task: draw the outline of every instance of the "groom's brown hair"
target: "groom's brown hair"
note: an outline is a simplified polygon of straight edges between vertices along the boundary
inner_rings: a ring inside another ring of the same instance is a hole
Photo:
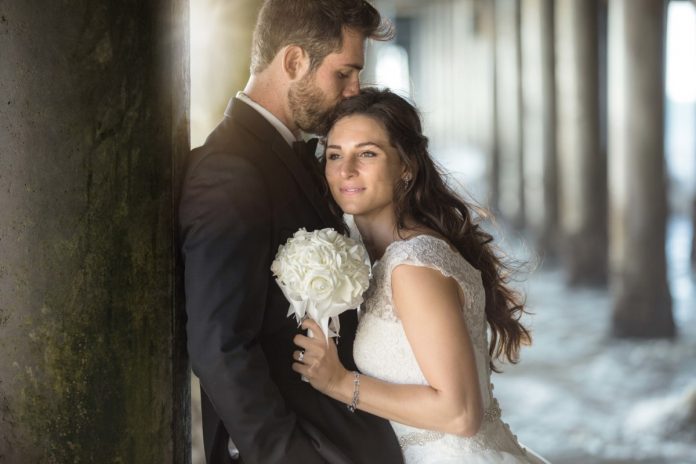
[[[342,32],[345,27],[360,32],[364,37],[376,40],[388,40],[393,37],[393,29],[390,22],[382,18],[377,10],[367,0],[266,0],[260,10],[253,36],[250,70],[252,74],[260,73],[268,66],[281,48],[288,45],[298,45],[306,51],[310,59],[310,69],[315,70],[327,55],[342,48]]]

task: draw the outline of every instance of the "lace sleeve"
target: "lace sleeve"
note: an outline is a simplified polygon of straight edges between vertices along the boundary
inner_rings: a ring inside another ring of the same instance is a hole
[[[393,270],[398,266],[404,264],[425,267],[437,270],[446,277],[453,277],[458,283],[464,293],[465,301],[465,310],[471,311],[483,297],[480,272],[470,264],[444,240],[428,235],[420,235],[407,240],[391,243],[388,255],[386,252],[384,280],[385,292],[390,303],[393,304],[392,299],[391,278]]]

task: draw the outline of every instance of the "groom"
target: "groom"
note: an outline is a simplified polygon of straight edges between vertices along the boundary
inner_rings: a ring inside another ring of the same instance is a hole
[[[223,119],[201,147],[192,151],[188,159],[180,207],[180,228],[184,261],[188,344],[193,370],[201,380],[204,442],[208,464],[242,462],[246,464],[303,463],[401,463],[400,449],[388,422],[360,411],[350,412],[346,406],[317,392],[291,369],[297,323],[287,316],[288,304],[269,271],[278,247],[302,226],[308,230],[340,226],[332,216],[321,193],[313,154],[304,154],[298,141],[301,131],[316,133],[336,103],[359,92],[359,74],[364,62],[365,39],[387,40],[389,33],[376,10],[364,0],[266,0],[259,14],[252,45],[251,75],[246,88],[229,103]],[[346,366],[353,369],[352,348],[357,321],[354,310],[341,315],[340,357]],[[227,448],[231,438],[241,454],[240,461],[233,461]]]

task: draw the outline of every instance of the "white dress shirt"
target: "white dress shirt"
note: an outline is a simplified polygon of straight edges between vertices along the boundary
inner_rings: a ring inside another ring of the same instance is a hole
[[[265,108],[253,100],[246,94],[241,91],[237,93],[236,97],[253,108],[267,120],[271,124],[272,124],[288,143],[292,147],[294,142],[303,140],[302,138],[294,135],[281,121],[281,120]]]

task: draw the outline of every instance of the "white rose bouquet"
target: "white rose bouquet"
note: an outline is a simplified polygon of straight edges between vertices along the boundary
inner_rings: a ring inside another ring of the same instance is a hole
[[[362,244],[329,228],[308,232],[302,227],[285,244],[280,246],[271,268],[278,284],[290,303],[289,316],[294,314],[299,324],[307,316],[321,325],[328,342],[328,336],[338,336],[339,324],[338,315],[347,310],[359,306],[363,300],[362,295],[368,287],[371,274],[371,268],[367,251]]]

